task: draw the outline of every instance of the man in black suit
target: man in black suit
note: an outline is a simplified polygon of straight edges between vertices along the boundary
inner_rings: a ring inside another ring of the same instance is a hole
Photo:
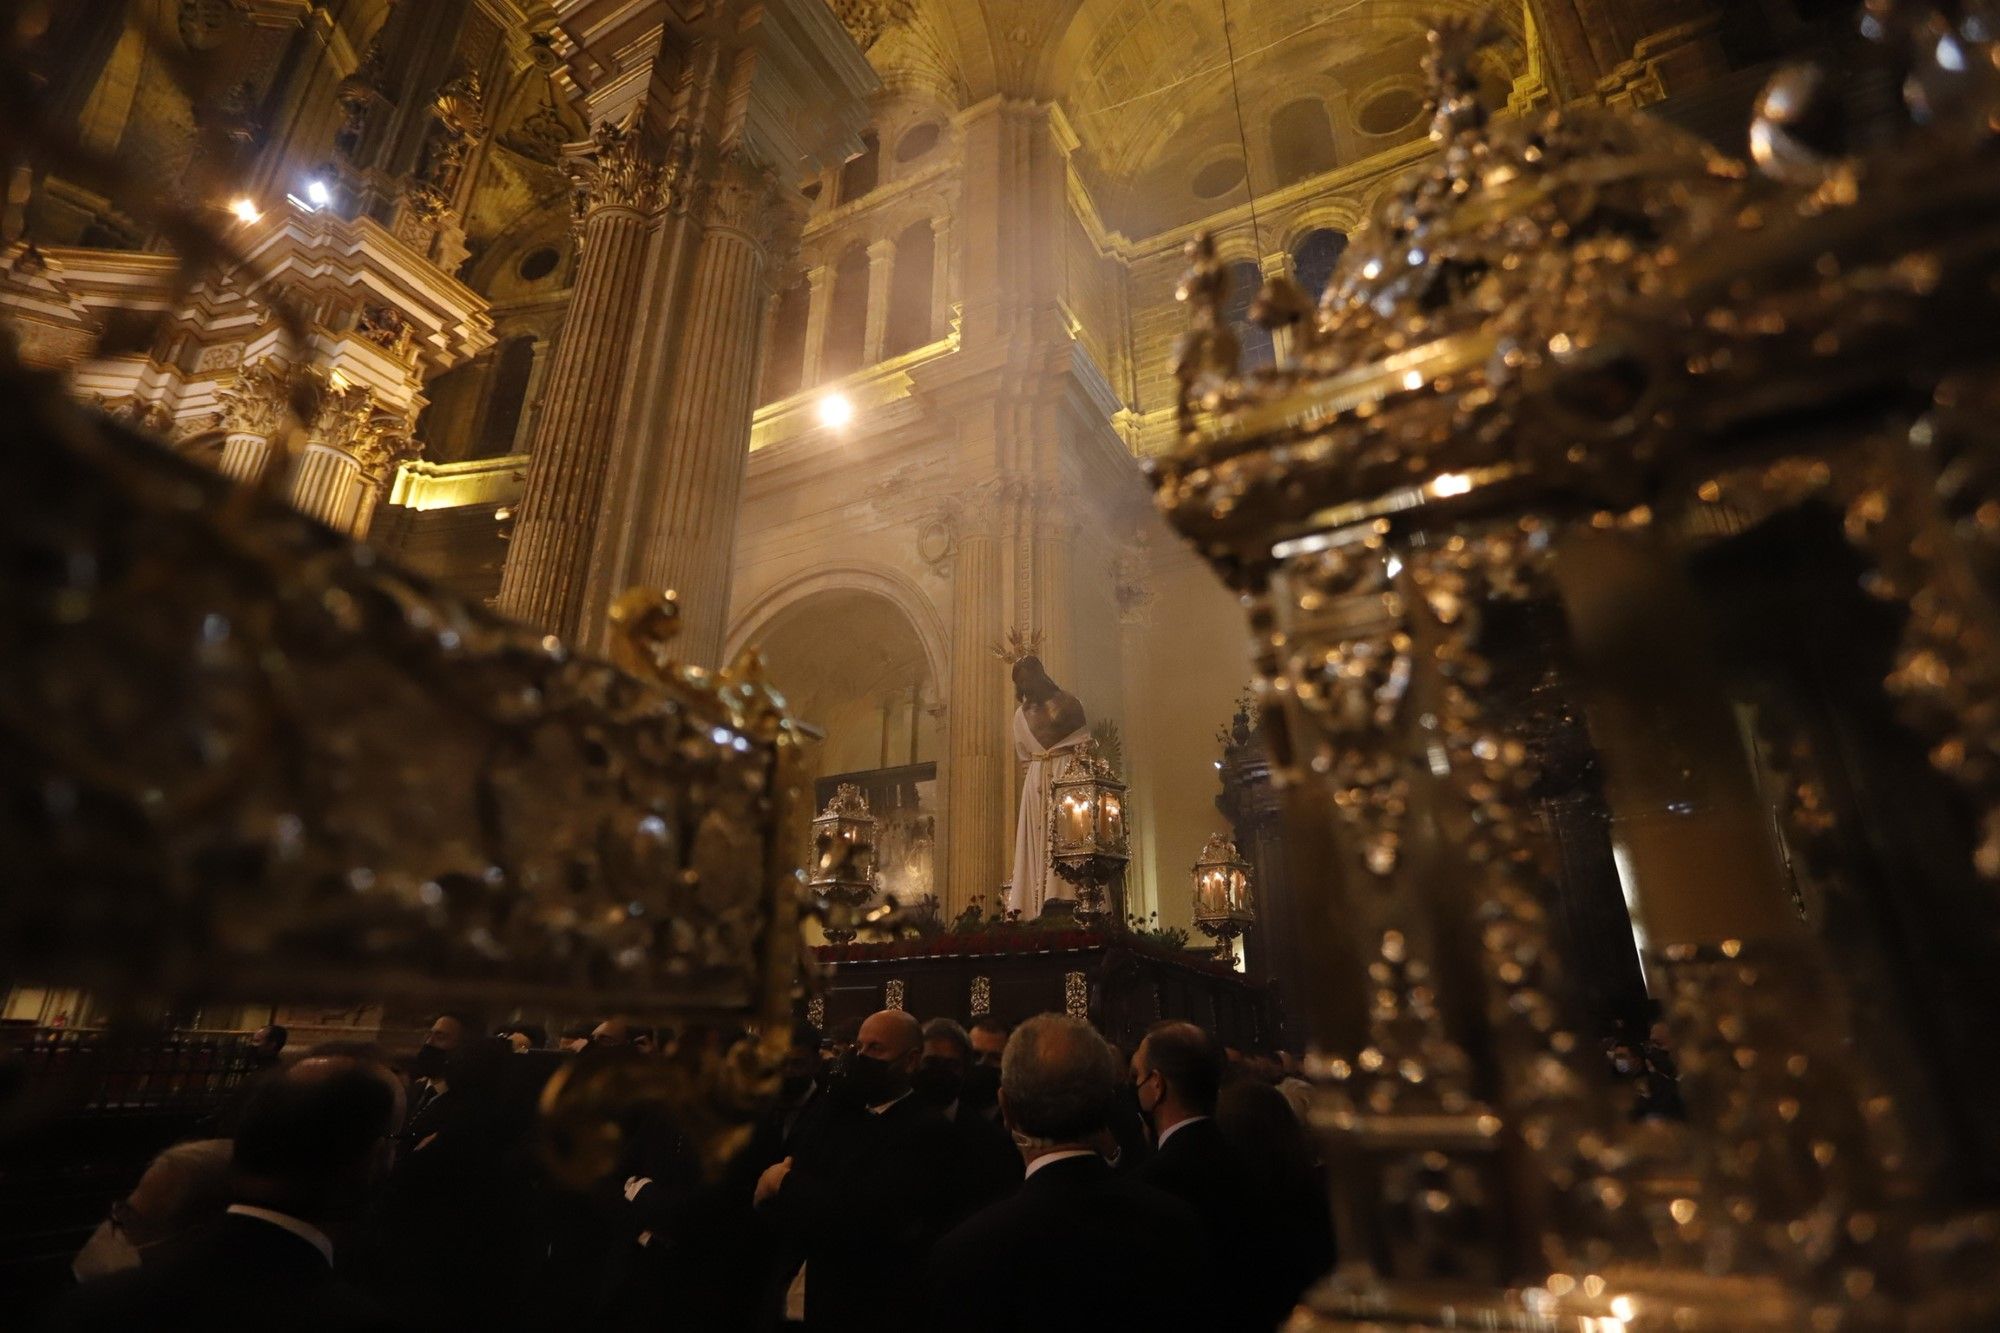
[[[1004,1117],[1026,1160],[1026,1178],[1017,1193],[976,1215],[936,1244],[930,1259],[931,1312],[927,1327],[968,1333],[1097,1333],[1110,1329],[1142,1329],[1157,1333],[1213,1327],[1198,1274],[1208,1271],[1196,1249],[1196,1220],[1186,1205],[1144,1185],[1116,1176],[1090,1145],[1104,1130],[1119,1077],[1115,1053],[1086,1022],[1048,1013],[1025,1021],[1007,1041],[999,1102]]]
[[[922,1285],[903,1276],[884,1255],[922,1255],[963,1205],[952,1129],[937,1110],[912,1095],[912,1077],[921,1058],[922,1032],[916,1018],[898,1009],[873,1014],[860,1028],[855,1045],[835,1071],[826,1093],[806,1109],[787,1144],[787,1156],[764,1172],[754,1188],[753,1200],[784,1241],[805,1256],[805,1326],[816,1333],[916,1331],[922,1327]]]
[[[974,1066],[971,1040],[964,1028],[950,1018],[938,1017],[924,1024],[921,1062],[912,1079],[916,1095],[938,1109],[952,1125],[959,1163],[965,1174],[966,1212],[971,1213],[1013,1192],[1022,1180],[1023,1167],[1019,1153],[1005,1129],[979,1113],[966,1096],[967,1081]]]
[[[401,1085],[385,1066],[352,1056],[309,1056],[258,1089],[235,1140],[230,1187],[233,1201],[210,1232],[167,1263],[131,1270],[83,1285],[56,1310],[51,1327],[64,1333],[137,1329],[216,1333],[233,1330],[297,1333],[364,1333],[396,1327],[384,1314],[333,1274],[334,1234],[361,1212],[390,1169],[392,1138],[403,1112]]]
[[[1188,1022],[1154,1024],[1134,1054],[1130,1069],[1138,1107],[1150,1130],[1155,1147],[1152,1155],[1132,1168],[1135,1178],[1185,1202],[1201,1220],[1203,1245],[1217,1267],[1237,1277],[1237,1291],[1222,1327],[1255,1330],[1271,1330],[1289,1303],[1289,1293],[1273,1297],[1277,1279],[1270,1270],[1274,1222],[1252,1194],[1246,1170],[1213,1119],[1225,1066],[1224,1054],[1209,1033]]]

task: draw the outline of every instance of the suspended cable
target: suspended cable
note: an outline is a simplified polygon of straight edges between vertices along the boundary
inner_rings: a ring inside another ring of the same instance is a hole
[[[1244,184],[1253,230],[1253,241],[1260,271],[1264,254],[1254,186],[1251,177],[1251,161],[1247,141],[1247,129],[1241,102],[1237,63],[1233,47],[1232,25],[1230,20],[1228,0],[1220,0],[1222,22],[1231,88],[1239,134],[1239,144],[1243,155]]]

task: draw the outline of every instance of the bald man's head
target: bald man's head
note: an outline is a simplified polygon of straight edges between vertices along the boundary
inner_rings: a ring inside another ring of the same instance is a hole
[[[872,1015],[861,1024],[854,1047],[843,1061],[840,1080],[845,1095],[860,1105],[877,1106],[899,1099],[911,1089],[911,1079],[922,1056],[922,1027],[912,1015],[900,1010],[883,1010]]]
[[[892,1062],[919,1050],[923,1041],[922,1026],[916,1018],[905,1010],[881,1010],[864,1020],[855,1043],[857,1051],[872,1058]]]

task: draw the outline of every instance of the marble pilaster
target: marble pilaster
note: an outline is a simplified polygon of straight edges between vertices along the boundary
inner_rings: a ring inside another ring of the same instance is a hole
[[[882,360],[895,261],[896,247],[893,239],[883,238],[868,244],[869,277],[862,366],[873,366]]]
[[[823,348],[832,292],[833,268],[821,263],[808,271],[809,298],[801,388],[809,388],[818,384],[821,378],[823,361]]]
[[[951,297],[950,286],[952,230],[950,217],[946,215],[931,218],[933,244],[932,257],[933,270],[932,285],[931,340],[944,339],[951,331]]]
[[[1041,656],[1052,677],[1066,688],[1077,688],[1074,675],[1076,636],[1072,618],[1073,589],[1071,583],[1072,548],[1075,526],[1071,513],[1071,498],[1060,484],[1040,486],[1032,502],[1032,624],[1043,632],[1044,642]]]

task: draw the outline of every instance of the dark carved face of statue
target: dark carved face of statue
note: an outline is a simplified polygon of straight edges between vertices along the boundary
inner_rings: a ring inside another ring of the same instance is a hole
[[[1015,662],[1012,671],[1012,678],[1018,701],[1035,705],[1059,693],[1059,687],[1049,676],[1038,657],[1029,654]]]

